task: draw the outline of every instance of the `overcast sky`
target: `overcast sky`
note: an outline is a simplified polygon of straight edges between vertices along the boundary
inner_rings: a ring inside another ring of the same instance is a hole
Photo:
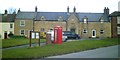
[[[100,13],[102,13],[104,8],[105,7],[109,7],[110,11],[110,13],[116,11],[118,11],[118,3],[120,0],[0,0],[0,13],[4,13],[4,10],[7,9],[7,10],[11,8],[15,8],[17,10],[20,8],[21,11],[35,11],[35,6],[39,7],[38,8],[38,11],[43,12],[66,12],[67,10],[67,6],[69,6],[70,10],[70,12],[73,12],[74,5],[76,7],[76,11],[79,12],[90,12],[97,13],[95,12]]]

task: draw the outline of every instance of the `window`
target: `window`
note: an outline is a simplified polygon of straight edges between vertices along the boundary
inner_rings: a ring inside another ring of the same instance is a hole
[[[120,27],[117,27],[117,34],[120,34]]]
[[[86,17],[88,16],[84,16],[83,21],[85,23],[87,23],[88,18]]]
[[[62,16],[59,16],[58,21],[62,22],[63,20]]]
[[[45,20],[45,17],[43,16],[42,15],[40,19],[42,20]]]
[[[21,20],[23,21],[20,21],[20,26],[25,26],[25,21]]]
[[[74,22],[74,19],[72,19],[72,22]]]
[[[120,24],[120,17],[117,17],[117,24]]]
[[[25,35],[25,30],[20,30],[20,35]]]
[[[13,28],[13,24],[10,24],[10,28]]]
[[[84,23],[87,23],[87,19],[84,19]]]
[[[101,23],[105,22],[103,21],[105,20],[101,19]]]
[[[86,31],[84,28],[83,33],[87,33],[87,29]]]
[[[104,18],[102,16],[100,19],[101,24],[102,23],[104,22]]]
[[[71,25],[74,29],[75,27],[75,23],[71,23]]]
[[[40,30],[41,32],[45,32],[43,31],[46,29],[42,28]]]
[[[100,30],[100,34],[103,34],[104,32],[104,30]]]

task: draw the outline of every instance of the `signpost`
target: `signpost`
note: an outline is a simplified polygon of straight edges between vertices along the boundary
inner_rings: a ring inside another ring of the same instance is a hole
[[[29,46],[30,48],[32,43],[31,42],[32,39],[38,39],[38,44],[40,47],[40,32],[36,31],[30,31],[30,35],[29,39],[30,38],[29,44],[30,44]]]

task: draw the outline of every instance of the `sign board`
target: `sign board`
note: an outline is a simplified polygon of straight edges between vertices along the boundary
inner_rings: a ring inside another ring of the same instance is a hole
[[[29,36],[30,40],[29,42],[30,44],[30,48],[31,46],[31,39],[38,39],[38,43],[40,47],[40,32],[36,31],[30,31],[30,38]]]
[[[39,32],[33,32],[32,30],[31,34],[31,38],[34,39],[39,39],[40,37],[39,33],[40,34]]]
[[[39,39],[40,38],[39,33],[36,33],[35,35],[36,37],[34,38]]]
[[[35,33],[33,31],[31,34],[31,38],[34,39],[35,37]]]

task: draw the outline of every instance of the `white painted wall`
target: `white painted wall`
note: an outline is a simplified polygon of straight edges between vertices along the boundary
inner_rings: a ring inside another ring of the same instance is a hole
[[[6,22],[0,22],[0,32],[1,38],[0,39],[4,39],[4,33],[6,30],[8,35],[9,34],[11,30],[14,35],[14,22],[8,22],[10,23]],[[10,24],[13,24],[13,28],[10,28]]]
[[[117,24],[120,24],[120,16],[117,16]]]
[[[117,24],[120,24],[120,16],[117,16]],[[117,34],[120,34],[120,27],[118,25],[117,28]]]

